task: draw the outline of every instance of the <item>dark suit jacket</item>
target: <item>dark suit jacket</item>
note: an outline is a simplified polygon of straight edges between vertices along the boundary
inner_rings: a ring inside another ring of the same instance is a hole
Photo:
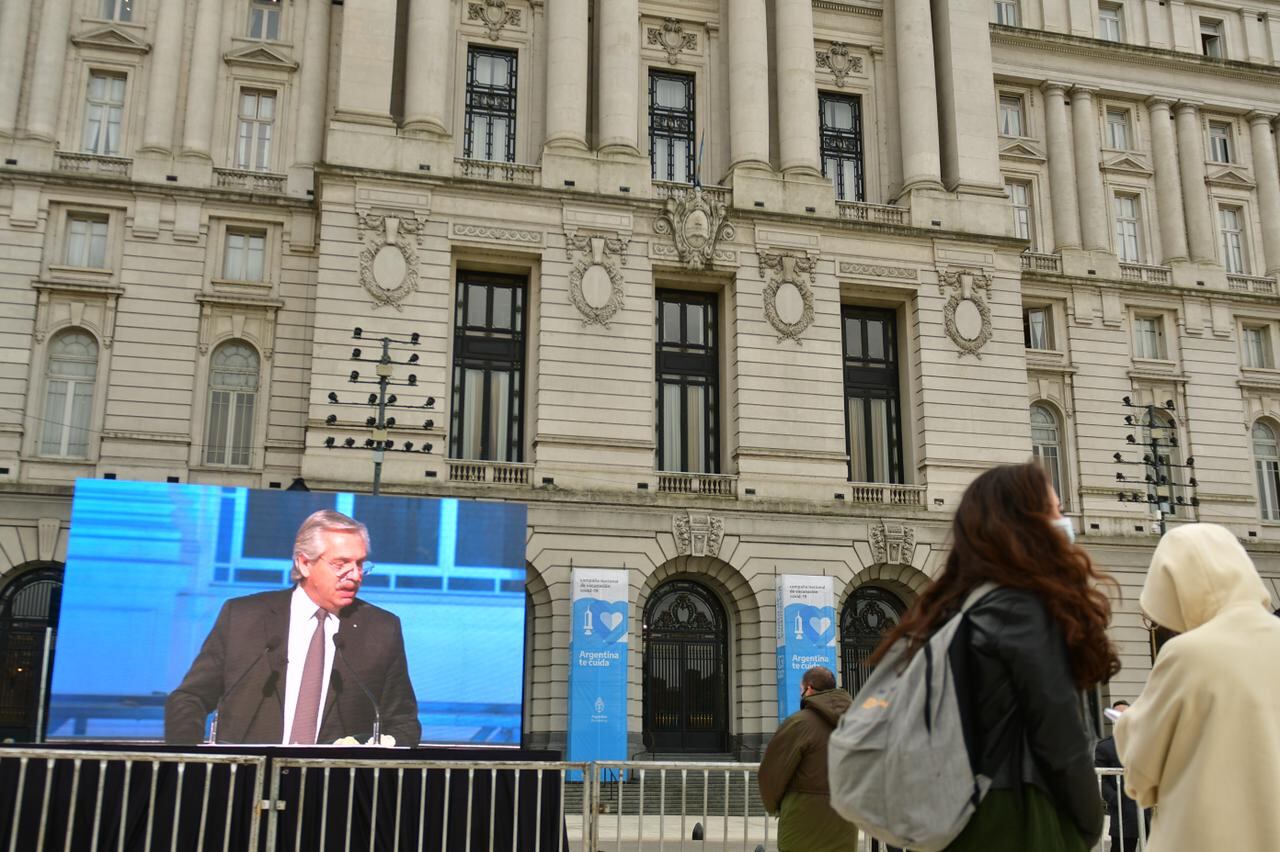
[[[278,744],[282,742],[288,626],[292,588],[231,599],[224,604],[214,626],[181,684],[168,696],[165,706],[165,743],[193,744],[203,742],[206,718],[222,702],[217,731],[218,743]],[[335,655],[317,742],[323,744],[351,735],[363,742],[372,735],[374,708],[352,675],[358,677],[378,701],[382,714],[382,733],[394,736],[398,745],[417,746],[421,736],[416,697],[408,675],[403,638],[398,617],[358,599],[338,615],[343,651]]]

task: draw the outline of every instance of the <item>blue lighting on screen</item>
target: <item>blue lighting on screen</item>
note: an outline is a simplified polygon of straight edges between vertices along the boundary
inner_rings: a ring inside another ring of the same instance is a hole
[[[368,525],[375,572],[365,579],[359,597],[400,617],[425,743],[519,744],[524,663],[526,506],[520,504],[330,493],[249,490],[245,488],[80,479],[73,503],[47,730],[49,738],[162,740],[164,698],[182,679],[227,599],[288,586],[293,537],[302,519],[319,508],[333,508]]]

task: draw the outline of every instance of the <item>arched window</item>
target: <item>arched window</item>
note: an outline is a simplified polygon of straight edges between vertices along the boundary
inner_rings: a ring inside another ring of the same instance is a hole
[[[16,575],[0,588],[0,671],[5,674],[0,679],[0,738],[24,742],[36,742],[42,686],[47,640],[51,650],[56,639],[63,575],[61,563],[44,562],[15,568]]]
[[[1031,433],[1034,457],[1044,468],[1064,508],[1067,506],[1067,495],[1064,491],[1062,476],[1062,450],[1061,431],[1058,417],[1048,406],[1041,404],[1033,404],[1030,409]]]
[[[256,399],[259,381],[259,356],[250,345],[242,341],[230,341],[221,345],[214,351],[211,361],[205,460],[212,465],[249,466],[252,458]]]
[[[1262,519],[1270,521],[1280,520],[1280,446],[1275,429],[1266,422],[1259,420],[1252,426],[1252,438],[1258,490],[1259,505]]]
[[[84,329],[74,328],[58,333],[49,344],[45,389],[45,403],[39,450],[40,455],[79,458],[88,456],[89,434],[92,416],[94,387],[98,361],[98,345],[94,337]]]

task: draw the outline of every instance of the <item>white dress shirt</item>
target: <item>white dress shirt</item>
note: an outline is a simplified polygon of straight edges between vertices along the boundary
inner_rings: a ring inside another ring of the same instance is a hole
[[[284,721],[282,744],[289,744],[306,656],[316,628],[315,614],[320,608],[300,586],[296,586],[291,597],[285,682]],[[335,652],[333,640],[339,628],[338,619],[331,612],[325,620],[324,665],[319,712],[317,718],[317,733],[323,720]]]

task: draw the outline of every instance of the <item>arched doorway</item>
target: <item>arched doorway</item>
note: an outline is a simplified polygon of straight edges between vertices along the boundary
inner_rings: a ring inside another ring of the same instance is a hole
[[[18,575],[0,590],[0,738],[30,743],[36,739],[38,724],[47,627],[53,631],[49,637],[51,649],[56,636],[64,569],[59,563],[45,563],[40,565],[16,569]]]
[[[643,723],[646,748],[653,753],[723,753],[728,750],[729,736],[728,697],[728,624],[723,607],[709,589],[694,581],[681,579],[665,582],[654,591],[645,607],[643,631]]]
[[[855,695],[865,682],[873,668],[866,663],[885,635],[897,625],[906,609],[904,602],[891,592],[875,586],[863,585],[854,590],[844,604],[840,620],[841,670],[842,685],[849,692]]]

